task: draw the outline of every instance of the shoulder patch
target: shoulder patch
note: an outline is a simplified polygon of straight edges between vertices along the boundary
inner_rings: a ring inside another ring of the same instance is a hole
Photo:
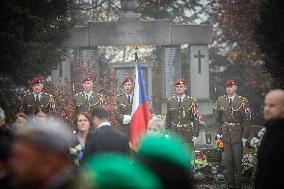
[[[173,97],[169,97],[167,101],[169,101],[177,98],[175,97],[177,96],[171,96]]]
[[[27,92],[29,93],[25,93],[23,97],[25,97],[31,95],[33,93]]]
[[[50,97],[52,97],[54,96],[48,93],[43,92],[45,93],[44,94]]]
[[[196,99],[190,96],[187,96],[187,98],[193,100],[194,101],[198,101]]]
[[[247,98],[240,96],[238,97],[242,99],[244,100],[247,100]]]
[[[100,93],[98,93],[95,95],[102,97],[104,96]]]
[[[217,100],[225,99],[226,97],[226,95],[222,95],[224,96],[220,96]]]
[[[80,93],[76,93],[75,96],[81,95],[83,92],[78,92]]]
[[[248,102],[248,99],[244,97],[239,96],[239,98],[246,102]]]

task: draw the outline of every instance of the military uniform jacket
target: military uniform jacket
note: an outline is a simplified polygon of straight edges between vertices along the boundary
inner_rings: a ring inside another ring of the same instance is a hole
[[[129,101],[126,94],[124,93],[116,96],[115,103],[115,109],[114,111],[116,119],[120,124],[123,124],[123,121],[124,115],[129,115],[131,114],[132,106],[132,102],[129,102]]]
[[[216,112],[217,116],[217,124],[218,128],[222,130],[222,138],[224,142],[229,143],[234,143],[241,142],[242,137],[243,138],[248,138],[250,125],[251,116],[251,112],[248,100],[246,98],[236,95],[231,105],[229,103],[229,99],[227,95],[226,95],[219,97],[213,107]]]
[[[198,136],[199,132],[199,126],[198,126],[200,119],[200,117],[198,113],[198,105],[197,100],[187,95],[186,95],[181,103],[178,102],[178,97],[174,96],[168,99],[167,104],[167,112],[166,119],[167,125],[170,129],[175,131],[184,137],[184,138],[187,142],[191,142],[192,138],[192,136]]]
[[[75,107],[74,115],[78,114],[80,112],[88,112],[92,109],[96,107],[100,107],[103,106],[104,102],[104,98],[102,94],[96,93],[93,92],[88,100],[87,98],[86,100],[85,93],[83,92],[79,92],[81,93],[77,93],[74,97],[74,101]]]
[[[21,111],[28,115],[33,114],[36,109],[40,106],[42,109],[42,110],[47,112],[54,111],[55,107],[54,100],[53,96],[47,93],[42,92],[41,97],[39,102],[37,102],[36,103],[35,98],[33,93],[29,93],[23,97],[23,103],[21,109]]]

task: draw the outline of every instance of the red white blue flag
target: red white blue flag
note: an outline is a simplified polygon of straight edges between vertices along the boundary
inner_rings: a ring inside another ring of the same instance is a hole
[[[135,66],[136,74],[135,81],[134,94],[132,108],[130,127],[129,144],[132,149],[136,150],[138,146],[140,140],[143,135],[145,134],[147,126],[148,121],[151,119],[151,115],[149,107],[149,103],[147,98],[146,91],[144,85],[141,69],[139,64],[137,63]]]

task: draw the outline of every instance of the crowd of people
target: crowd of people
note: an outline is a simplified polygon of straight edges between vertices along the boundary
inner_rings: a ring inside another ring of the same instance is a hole
[[[52,116],[48,116],[44,119],[40,118],[30,117],[26,119],[24,124],[16,126],[13,129],[5,127],[1,127],[0,132],[0,149],[1,153],[0,164],[0,188],[7,188],[93,188],[171,188],[175,187],[184,188],[193,188],[193,184],[190,173],[191,152],[182,138],[172,133],[170,137],[164,134],[165,128],[165,122],[161,119],[156,117],[151,119],[148,125],[148,132],[143,139],[137,151],[130,151],[127,137],[117,129],[112,127],[109,121],[109,113],[102,107],[92,108],[91,113],[80,113],[75,117],[76,133],[71,130],[64,121]],[[72,153],[72,149],[76,149],[75,156]],[[80,164],[74,163],[76,159]],[[82,148],[78,148],[79,144]]]
[[[141,140],[137,149],[130,149],[128,140],[131,117],[131,106],[133,102],[133,80],[128,76],[122,83],[123,93],[118,95],[116,99],[114,113],[119,124],[116,128],[112,126],[108,111],[103,107],[104,101],[104,96],[93,91],[94,85],[91,77],[85,77],[82,81],[83,91],[74,96],[75,111],[73,127],[69,127],[67,123],[53,112],[56,105],[51,94],[43,92],[43,80],[38,77],[31,80],[31,92],[24,96],[21,112],[17,114],[12,124],[5,123],[5,112],[0,107],[0,188],[42,188],[46,189],[71,188],[154,188],[195,188],[191,167],[191,160],[194,156],[193,147],[199,132],[199,126],[206,124],[199,112],[199,107],[196,99],[186,94],[186,87],[185,80],[181,79],[175,82],[176,95],[168,99],[166,120],[153,116],[148,123],[145,135]],[[242,188],[242,166],[241,162],[244,147],[248,142],[251,114],[248,100],[236,94],[237,88],[236,80],[229,80],[225,82],[226,95],[219,97],[213,107],[216,113],[218,134],[224,143],[224,160],[227,188]],[[283,157],[279,151],[284,143],[283,133],[284,105],[284,93],[282,89],[273,90],[267,94],[264,103],[264,119],[266,123],[262,131],[261,140],[255,139],[250,142],[258,148],[258,158],[255,176],[255,188],[278,188],[284,185],[281,179],[281,174],[275,174],[275,162],[280,162],[277,167],[280,171],[283,167],[281,163]],[[258,141],[257,145],[253,142]]]

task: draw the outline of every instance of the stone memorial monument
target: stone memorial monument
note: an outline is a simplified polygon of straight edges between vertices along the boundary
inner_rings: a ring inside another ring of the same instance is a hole
[[[85,26],[76,26],[70,31],[71,35],[70,39],[66,44],[66,48],[77,49],[95,49],[101,46],[118,46],[141,45],[154,45],[162,47],[161,58],[162,62],[161,62],[163,73],[163,101],[174,93],[174,86],[171,86],[171,83],[180,77],[181,73],[180,58],[180,44],[189,44],[189,67],[190,73],[187,79],[186,78],[190,94],[198,100],[200,105],[200,113],[203,115],[209,115],[213,113],[212,104],[209,97],[209,75],[208,52],[208,44],[212,42],[213,28],[209,25],[198,25],[176,24],[171,23],[171,20],[165,20],[161,19],[157,20],[141,20],[134,12],[137,8],[137,0],[121,0],[121,5],[123,10],[119,20],[108,22],[90,22]],[[152,82],[148,82],[148,95],[151,99],[152,91]],[[162,107],[162,111],[165,110],[166,107]],[[148,73],[148,77],[152,74]]]

